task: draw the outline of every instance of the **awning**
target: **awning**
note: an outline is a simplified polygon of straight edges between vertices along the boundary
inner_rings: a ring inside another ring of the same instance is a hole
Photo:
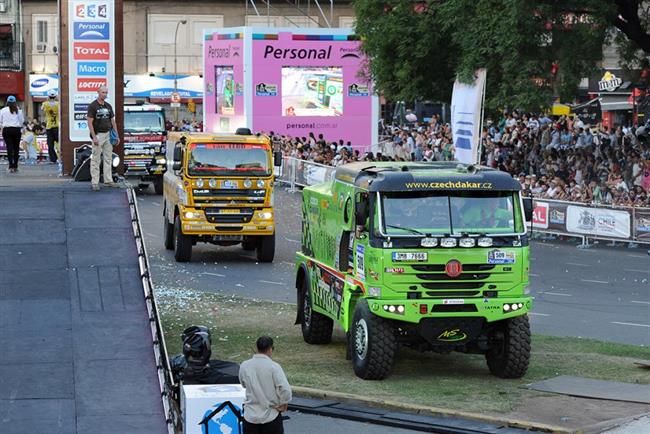
[[[558,103],[554,103],[552,107],[552,109],[551,114],[557,116],[565,115],[569,115],[571,111],[570,106],[563,104]]]
[[[571,106],[571,110],[574,112],[578,110],[583,108],[588,107],[595,102],[600,100],[600,98],[595,98],[593,99],[583,103]]]
[[[605,111],[633,110],[633,106],[629,99],[631,93],[624,95],[604,95],[600,97],[601,110]]]

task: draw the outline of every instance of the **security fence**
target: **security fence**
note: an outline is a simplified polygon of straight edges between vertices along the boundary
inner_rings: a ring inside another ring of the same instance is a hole
[[[589,240],[597,239],[650,244],[650,207],[631,207],[549,200],[545,199],[534,199],[534,213],[532,225],[533,232],[568,236],[582,239],[582,245],[588,245]],[[332,179],[336,168],[291,157],[284,157],[282,166],[277,177],[278,182],[287,183],[292,190],[302,187],[316,184]]]

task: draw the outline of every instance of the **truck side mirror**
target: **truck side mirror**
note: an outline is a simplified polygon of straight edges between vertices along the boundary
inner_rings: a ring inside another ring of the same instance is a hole
[[[182,148],[178,146],[174,148],[173,159],[173,170],[180,170],[182,165],[182,159],[183,157]]]
[[[533,203],[533,199],[531,198],[523,198],[524,215],[527,222],[528,222],[532,221],[533,217],[533,209],[534,211]]]
[[[274,159],[274,166],[279,167],[283,166],[282,165],[283,156],[281,151],[277,151],[273,153]]]
[[[357,226],[365,226],[369,214],[368,203],[366,199],[363,199],[355,203],[355,222]]]

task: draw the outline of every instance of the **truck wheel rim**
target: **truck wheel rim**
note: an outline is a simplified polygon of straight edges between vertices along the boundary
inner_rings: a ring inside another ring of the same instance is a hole
[[[303,318],[305,326],[308,327],[310,326],[311,318],[311,311],[310,298],[308,292],[306,292],[305,295],[303,310],[303,314],[304,318]]]
[[[366,321],[364,319],[360,319],[357,323],[355,327],[355,350],[357,355],[360,360],[364,360],[367,355],[368,349],[368,329]]]

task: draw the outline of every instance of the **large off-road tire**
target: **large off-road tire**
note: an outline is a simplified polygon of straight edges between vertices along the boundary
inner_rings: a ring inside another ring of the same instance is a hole
[[[261,237],[257,246],[257,258],[259,262],[269,263],[273,261],[274,257],[275,249],[275,234]]]
[[[330,318],[312,309],[311,296],[306,280],[303,280],[302,287],[299,295],[303,299],[298,301],[298,307],[302,309],[302,317],[301,328],[304,341],[310,344],[327,344],[331,342],[333,327],[333,320]]]
[[[164,188],[163,183],[163,177],[161,176],[156,176],[153,181],[153,185],[155,193],[155,194],[160,195],[164,194],[163,193]]]
[[[191,258],[192,250],[192,241],[191,237],[183,234],[180,220],[180,216],[176,216],[174,222],[174,236],[175,250],[174,254],[176,262],[189,262]]]
[[[164,245],[167,250],[174,250],[174,225],[170,224],[166,215],[163,215],[163,221],[164,241]]]
[[[354,372],[360,378],[368,380],[382,380],[389,376],[392,371],[397,350],[397,341],[394,328],[388,321],[371,313],[366,300],[360,300],[354,311],[351,333],[351,353]]]
[[[531,349],[531,335],[528,315],[524,315],[502,321],[499,325],[492,340],[492,346],[486,354],[486,358],[489,369],[492,374],[498,377],[512,379],[520,378],[526,373],[529,364]]]

